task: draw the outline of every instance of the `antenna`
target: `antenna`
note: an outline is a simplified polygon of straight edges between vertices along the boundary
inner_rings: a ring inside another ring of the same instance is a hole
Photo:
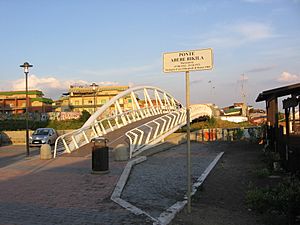
[[[244,74],[240,75],[242,76],[241,83],[241,96],[243,105],[242,108],[242,114],[243,116],[247,116],[247,104],[246,99],[245,84],[245,76]]]
[[[242,74],[241,87],[241,95],[242,101],[245,105],[246,103],[246,97],[245,88],[244,90],[245,86],[244,88],[245,82],[245,76],[246,75]]]

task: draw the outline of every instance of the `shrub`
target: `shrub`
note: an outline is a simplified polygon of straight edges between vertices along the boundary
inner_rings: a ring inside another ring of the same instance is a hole
[[[0,131],[8,131],[25,130],[26,128],[26,120],[22,119],[10,119],[6,120],[0,121]],[[48,121],[38,121],[30,120],[29,119],[28,124],[29,129],[34,130],[40,127],[45,127],[48,125]]]
[[[262,213],[268,209],[268,202],[266,196],[266,192],[268,192],[264,189],[255,188],[251,190],[249,190],[246,194],[246,202],[249,208],[250,208]]]
[[[29,120],[29,129],[32,130],[36,130],[37,128],[46,127],[53,128],[57,130],[64,130],[77,129],[81,127],[84,123],[85,122],[85,118],[80,119],[82,120],[74,120],[76,119],[71,120],[59,121],[55,120],[51,121],[37,121]],[[26,120],[22,120],[18,119],[18,120],[15,119],[12,119],[8,120],[0,121],[0,131],[8,131],[25,130],[26,128]]]
[[[247,204],[250,208],[258,211],[259,212],[277,212],[286,215],[289,221],[289,223],[293,223],[297,214],[300,210],[300,182],[298,178],[293,177],[284,180],[276,186],[272,188],[268,187],[269,188],[260,188],[262,189],[256,188],[249,190],[246,194],[246,200]]]
[[[49,124],[48,123],[47,127],[56,129],[57,130],[68,130],[79,129],[84,123],[83,121],[72,119],[74,120],[56,121],[58,120],[50,121]]]
[[[239,140],[243,137],[244,131],[242,129],[238,129],[238,131],[237,129],[235,133],[234,131],[234,140]]]
[[[218,121],[214,118],[216,117],[212,117],[208,119],[208,122],[209,128],[214,128],[216,126],[217,122]]]
[[[271,174],[268,168],[263,168],[261,169],[257,169],[255,172],[255,173],[259,178],[263,178],[267,177]]]

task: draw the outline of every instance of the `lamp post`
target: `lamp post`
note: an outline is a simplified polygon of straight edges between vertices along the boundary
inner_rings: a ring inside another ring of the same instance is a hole
[[[90,86],[92,87],[94,95],[94,114],[96,111],[96,89],[98,86],[94,81]]]
[[[29,105],[28,100],[28,78],[29,68],[34,66],[32,65],[31,65],[27,62],[26,61],[23,65],[19,65],[24,69],[25,78],[26,98],[26,110],[25,114],[26,124],[26,156],[28,156],[30,155],[29,148],[29,132],[28,119],[29,121],[28,114],[28,109]]]

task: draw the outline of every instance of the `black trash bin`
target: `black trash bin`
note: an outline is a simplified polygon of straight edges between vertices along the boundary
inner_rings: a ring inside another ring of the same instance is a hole
[[[108,173],[109,171],[109,149],[106,145],[108,140],[106,138],[102,137],[96,137],[98,138],[94,138],[91,140],[93,144],[92,151],[92,173],[95,174],[99,174]]]

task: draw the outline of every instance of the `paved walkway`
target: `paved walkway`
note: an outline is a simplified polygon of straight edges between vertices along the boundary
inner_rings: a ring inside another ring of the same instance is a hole
[[[122,195],[123,199],[143,210],[155,218],[159,217],[161,213],[165,211],[177,202],[179,201],[183,201],[187,188],[187,171],[186,144],[175,146],[170,150],[158,153],[149,158],[144,162],[135,166],[131,172],[131,173]],[[210,149],[208,145],[196,143],[191,143],[192,182],[195,182],[220,152],[219,150]]]
[[[11,164],[20,160],[24,159],[26,155],[26,147],[22,145],[10,145],[8,146],[4,146],[0,147],[0,168],[7,166]],[[35,156],[39,154],[39,148],[30,148],[30,154],[31,156]]]
[[[91,156],[87,155],[79,157],[61,157],[51,160],[41,160],[36,156],[26,158],[21,154],[25,151],[25,147],[17,149],[9,146],[0,148],[0,224],[18,224],[27,225],[41,224],[45,225],[49,224],[152,224],[151,220],[143,215],[135,215],[113,202],[110,198],[116,184],[127,162],[116,162],[110,157],[110,173],[103,175],[91,175]],[[170,150],[154,155],[144,162],[136,166],[130,177],[124,193],[124,199],[146,210],[156,216],[170,204],[183,199],[185,179],[181,179],[185,170],[183,164],[185,157],[185,147],[174,148]],[[193,170],[193,177],[199,176],[213,158],[216,152],[211,155],[204,145],[198,144],[192,148],[193,155],[203,159],[193,163],[201,165],[199,169]],[[150,193],[149,191],[154,184],[156,188]],[[15,155],[15,160],[11,160],[12,156]],[[6,157],[11,157],[8,163]],[[157,206],[161,201],[162,205]]]

